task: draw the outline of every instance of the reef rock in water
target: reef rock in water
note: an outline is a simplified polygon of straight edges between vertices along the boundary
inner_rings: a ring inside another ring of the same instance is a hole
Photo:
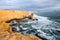
[[[38,38],[38,37],[31,35],[24,35],[20,33],[16,32],[9,33],[8,31],[0,31],[0,40],[43,40]]]

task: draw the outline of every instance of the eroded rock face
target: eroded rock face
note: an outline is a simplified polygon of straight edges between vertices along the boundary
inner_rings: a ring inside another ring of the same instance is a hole
[[[11,27],[8,23],[10,21],[15,20],[26,19],[24,18],[32,19],[33,21],[34,17],[33,18],[34,14],[32,13],[31,15],[29,12],[21,11],[17,10],[19,11],[15,10],[0,10],[0,40],[43,40],[35,36],[31,35],[26,35],[16,32],[12,32],[12,28]]]
[[[5,21],[3,22],[13,19],[23,19],[27,18],[34,19],[34,15],[35,14],[31,13],[25,11],[17,10],[0,10],[0,21]]]
[[[43,40],[35,36],[31,35],[26,35],[16,32],[9,33],[8,31],[0,31],[0,40]]]

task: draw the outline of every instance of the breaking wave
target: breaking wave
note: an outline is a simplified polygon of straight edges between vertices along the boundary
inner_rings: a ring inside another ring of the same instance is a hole
[[[29,20],[24,20],[21,22],[20,22],[13,26],[13,27],[17,28],[13,30],[20,32],[24,34],[29,34],[36,35],[36,34],[41,37],[44,38],[46,38],[48,40],[60,40],[60,24],[58,22],[54,21],[48,19],[48,17],[44,17],[35,15],[34,17],[36,17],[34,18],[39,20],[34,20],[34,21],[27,19]]]

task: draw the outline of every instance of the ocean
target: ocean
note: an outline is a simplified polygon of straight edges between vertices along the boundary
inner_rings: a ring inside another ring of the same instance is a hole
[[[35,14],[34,16],[36,20],[37,18],[38,20],[31,21],[33,20],[27,19],[23,20],[18,23],[14,25],[13,26],[14,29],[12,29],[16,32],[17,30],[17,32],[21,32],[23,34],[29,34],[36,35],[47,40],[60,40],[60,19],[58,18],[51,17],[47,17],[39,16]]]

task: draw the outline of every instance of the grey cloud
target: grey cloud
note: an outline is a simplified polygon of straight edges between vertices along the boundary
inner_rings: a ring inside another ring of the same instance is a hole
[[[45,9],[45,8],[50,8],[50,7],[60,7],[60,0],[0,0],[0,9],[3,9],[3,7],[1,7],[1,6],[5,6],[4,9],[7,9],[8,8],[8,9],[10,8],[10,9],[13,9],[14,8],[14,9],[17,9],[18,8],[18,9],[25,9],[25,10],[28,10],[29,9],[29,10],[32,10],[35,9],[36,11],[37,9]],[[14,6],[12,8],[10,6]],[[7,8],[6,7],[7,7]]]

